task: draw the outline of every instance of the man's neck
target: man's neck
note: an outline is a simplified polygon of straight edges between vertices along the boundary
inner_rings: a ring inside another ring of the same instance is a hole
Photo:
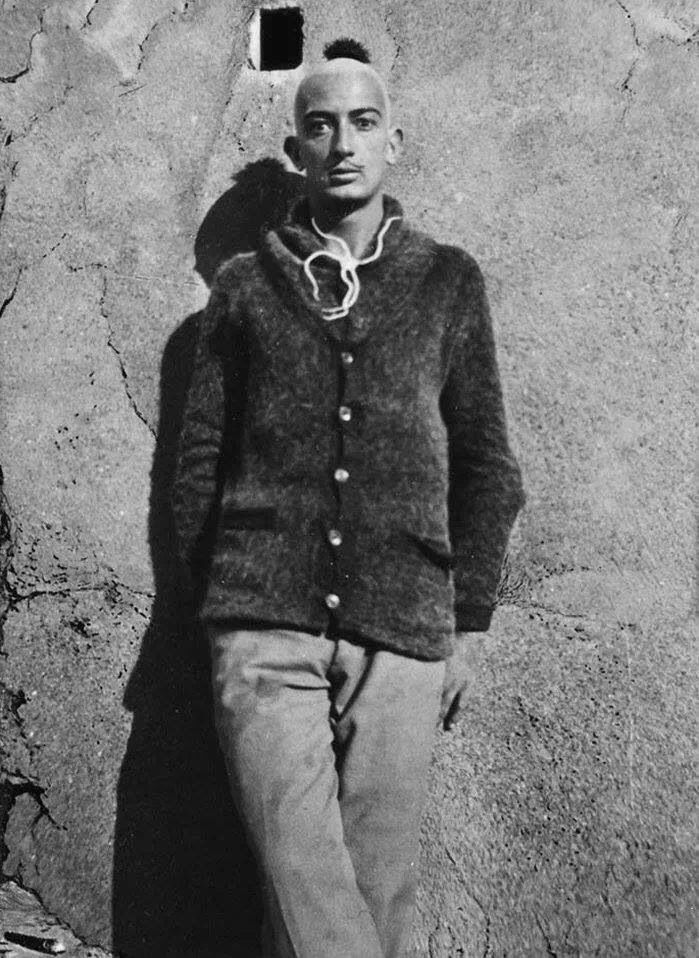
[[[314,197],[309,197],[311,214],[320,229],[326,233],[331,233],[345,241],[353,256],[358,259],[362,258],[379,228],[383,218],[383,194],[377,194],[367,203],[361,206],[340,205],[330,206],[317,202]]]

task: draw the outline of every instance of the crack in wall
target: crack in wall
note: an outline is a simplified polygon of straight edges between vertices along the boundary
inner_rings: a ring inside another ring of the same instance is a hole
[[[4,865],[9,852],[4,840],[11,813],[20,795],[29,794],[37,804],[38,810],[31,829],[44,817],[58,828],[62,827],[53,818],[44,800],[45,791],[34,778],[17,770],[12,771],[4,766],[4,757],[0,785],[0,864]],[[0,467],[0,656],[4,656],[4,624],[13,606],[13,590],[8,581],[8,575],[15,547],[9,504],[4,493],[4,478]],[[12,689],[1,682],[3,712],[9,717],[27,754],[30,767],[36,747],[27,734],[20,709],[28,701],[23,689]]]
[[[23,719],[20,713],[20,709],[26,704],[28,700],[23,688],[13,689],[3,682],[0,681],[0,691],[3,705],[7,714],[11,715],[15,725],[18,730],[23,741],[26,746],[31,760],[36,747],[34,743],[30,742],[23,732]],[[38,785],[37,781],[15,770],[12,774],[20,776],[23,781],[32,781]],[[6,772],[10,770],[5,769]]]
[[[530,611],[536,614],[546,614],[570,620],[584,620],[590,618],[580,613],[573,613],[564,611],[555,607],[533,601],[518,603],[512,603],[515,607],[523,611]]]
[[[482,914],[485,922],[484,933],[484,948],[481,958],[492,958],[493,954],[491,939],[491,920],[489,914],[480,900],[469,888],[463,868],[454,855],[449,847],[445,843],[444,850],[449,860],[459,874],[461,881],[461,885],[468,896],[476,905]]]
[[[632,679],[632,655],[628,629],[624,627],[623,632],[625,644],[626,686],[628,704],[627,709],[627,729],[628,739],[626,749],[626,758],[628,782],[628,791],[629,803],[634,804],[634,780],[635,776],[634,769],[635,747],[635,726],[633,710]]]
[[[73,272],[93,266],[102,269],[102,291],[99,304],[100,312],[107,326],[108,333],[107,344],[117,358],[125,391],[130,405],[138,419],[145,425],[151,435],[155,438],[155,431],[139,408],[129,386],[128,374],[120,351],[113,341],[114,334],[109,321],[105,306],[107,291],[107,277],[103,274],[110,269],[99,262],[77,267],[67,267]],[[11,291],[0,304],[0,320],[15,298],[25,267],[20,267]],[[41,258],[43,259],[56,249],[68,234],[64,234]],[[120,274],[113,273],[118,277]]]
[[[204,182],[208,174],[210,157],[215,151],[215,145],[225,128],[227,113],[230,105],[236,97],[240,96],[239,82],[246,67],[251,65],[248,56],[248,42],[246,41],[242,54],[242,59],[237,59],[235,45],[231,43],[230,54],[223,74],[217,106],[215,110],[215,121],[211,126],[207,136],[208,148],[202,151],[198,177],[199,181]],[[245,153],[245,148],[237,131],[239,124],[235,123],[231,131],[240,152]],[[249,41],[250,23],[254,15],[254,9],[250,8],[244,19],[246,35]]]
[[[659,35],[657,39],[662,41],[666,41],[676,46],[681,47],[688,46],[699,42],[699,28],[682,39],[678,39],[666,33]]]
[[[538,914],[534,913],[535,920],[544,941],[548,958],[558,958],[557,953],[553,948],[551,941],[543,926]]]
[[[674,36],[667,32],[662,32],[644,45],[641,41],[637,24],[630,10],[622,0],[615,0],[616,5],[620,8],[629,24],[634,46],[636,50],[625,76],[620,84],[620,89],[626,98],[621,117],[621,121],[625,119],[635,94],[631,85],[634,75],[643,54],[652,42],[665,41],[679,47],[690,45],[699,41],[699,29],[681,38]],[[670,21],[666,19],[666,23],[670,22],[679,31],[686,29],[675,21]]]
[[[392,11],[390,8],[384,12],[383,20],[386,32],[394,48],[394,52],[390,68],[388,73],[392,75],[399,65],[402,54],[402,46],[394,31],[392,21]]]
[[[136,74],[138,74],[145,60],[146,56],[145,47],[153,33],[163,20],[157,20],[148,31],[141,42],[137,45],[141,54],[136,69]],[[171,13],[166,19],[171,20],[174,12]]]
[[[28,770],[10,769],[4,756],[0,774],[0,866],[4,867],[10,854],[10,850],[4,840],[13,810],[22,795],[28,795],[36,805],[36,814],[27,829],[31,833],[42,820],[59,830],[66,831],[66,827],[55,819],[46,801],[46,790],[31,773],[32,762],[38,748],[27,732],[21,710],[28,700],[23,688],[13,689],[0,682],[0,700],[5,716],[9,720],[28,756]],[[9,504],[3,490],[3,473],[0,467],[0,657],[3,653],[4,626],[8,616],[21,604],[43,596],[72,596],[80,593],[116,591],[120,589],[127,593],[153,599],[153,593],[134,589],[114,579],[99,586],[63,588],[46,587],[23,593],[16,589],[8,580],[8,574],[12,563],[15,547]],[[12,875],[4,871],[6,877],[13,879],[23,888],[21,861]]]
[[[25,135],[30,132],[37,121],[42,120],[61,107],[67,102],[68,94],[74,89],[74,85],[68,81],[61,92],[59,99],[54,92],[54,101],[42,113],[33,115],[31,123],[24,132]]]
[[[23,594],[5,582],[8,598],[8,606],[6,614],[15,610],[20,604],[45,596],[56,596],[65,598],[82,593],[104,593],[116,587],[130,594],[150,599],[154,598],[154,592],[137,590],[114,580],[110,580],[94,585],[84,586],[45,588],[32,590]]]
[[[501,596],[496,607],[501,610],[513,609],[519,612],[524,612],[544,623],[549,621],[548,617],[554,617],[562,623],[570,623],[572,628],[578,633],[581,640],[586,640],[585,629],[580,626],[584,624],[596,625],[601,621],[599,617],[569,611],[531,598],[525,595],[518,597],[511,593]],[[541,580],[537,580],[531,585],[540,585],[545,578]],[[591,571],[582,567],[586,571]]]
[[[86,269],[97,268],[119,279],[123,279],[131,281],[135,280],[145,282],[159,282],[165,285],[175,288],[180,288],[184,286],[201,287],[201,283],[195,280],[169,281],[158,275],[148,275],[132,273],[125,274],[117,271],[109,265],[100,261],[96,261],[74,265],[61,259],[61,263],[71,272],[75,273]],[[53,249],[42,255],[39,259],[44,259]]]
[[[21,277],[25,267],[19,267],[12,289],[8,296],[0,304],[0,320],[7,309],[15,298]]]
[[[9,602],[9,584],[7,578],[14,550],[14,545],[12,531],[12,526],[8,502],[4,492],[4,476],[0,465],[0,653],[2,649],[2,627],[7,611],[7,606]]]
[[[60,831],[67,831],[66,827],[55,820],[48,807],[45,800],[46,789],[33,780],[21,775],[9,775],[4,784],[9,785],[13,795],[13,804],[21,794],[27,794],[34,800],[38,807],[37,814],[29,827],[32,831],[42,819],[47,819],[53,827]]]
[[[5,142],[6,147],[12,142],[18,142],[26,137],[31,133],[38,122],[48,116],[66,103],[69,93],[74,89],[74,85],[70,82],[66,82],[59,98],[54,89],[53,94],[53,102],[48,105],[42,112],[36,113],[32,113],[24,126],[11,130]],[[15,162],[11,171],[13,176],[18,163]]]
[[[39,259],[39,262],[45,259],[49,256],[56,250],[60,247],[63,242],[68,236],[68,232],[64,232],[58,240],[47,250],[43,253]],[[32,264],[28,264],[31,266]]]
[[[622,122],[626,119],[627,114],[634,96],[634,93],[630,85],[635,71],[641,57],[642,46],[640,42],[637,29],[636,24],[629,10],[621,0],[615,0],[617,6],[621,9],[629,23],[633,41],[636,51],[625,76],[620,85],[620,89],[625,97],[625,101],[620,118]]]
[[[3,883],[4,887],[0,891],[0,905],[4,906],[5,928],[10,931],[15,924],[16,930],[43,939],[49,935],[51,939],[63,944],[73,958],[112,958],[111,954],[79,937],[72,925],[47,907],[41,896],[35,889],[24,885],[18,875]],[[34,949],[25,950],[26,946],[6,953],[19,958],[19,954],[35,954]]]
[[[116,95],[120,98],[123,97],[128,96],[142,89],[148,85],[146,84],[140,84],[140,85],[133,87]]]
[[[33,46],[35,39],[43,32],[44,26],[44,12],[38,15],[39,28],[30,37],[28,42],[29,50],[27,61],[25,66],[21,70],[14,74],[6,76],[0,76],[0,83],[8,84],[12,84],[30,72],[32,66]]]
[[[98,263],[96,264],[86,264],[86,266],[75,267],[76,271],[83,268],[87,268],[87,266],[99,266],[116,277],[121,279],[142,281],[147,282],[160,282],[166,285],[178,288],[185,286],[201,287],[201,282],[184,280],[175,282],[166,280],[159,276],[155,275],[150,276],[141,274],[121,274],[105,264]],[[72,269],[72,267],[67,268]]]
[[[105,321],[108,331],[107,344],[117,358],[118,363],[121,374],[125,392],[130,405],[138,419],[145,425],[151,435],[155,438],[156,434],[154,429],[139,408],[130,390],[127,371],[123,360],[120,351],[113,341],[113,332],[105,306],[108,285],[107,276],[102,273],[102,292],[99,305],[100,313]]]
[[[101,0],[94,0],[93,4],[88,11],[80,28],[82,30],[83,30],[92,24],[92,17],[95,10],[99,4]]]
[[[621,8],[629,22],[631,29],[634,43],[637,48],[641,49],[641,45],[639,40],[637,28],[634,20],[629,10],[621,0],[616,0],[617,5]]]

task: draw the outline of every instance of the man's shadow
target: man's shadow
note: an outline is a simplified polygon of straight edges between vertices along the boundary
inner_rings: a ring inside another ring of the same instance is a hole
[[[258,955],[260,905],[254,866],[237,813],[232,804],[213,726],[208,651],[195,617],[195,602],[186,576],[177,559],[174,526],[169,500],[178,440],[200,313],[188,316],[169,338],[161,363],[159,425],[151,475],[149,534],[156,591],[151,620],[125,694],[125,705],[133,714],[133,724],[118,782],[113,877],[113,948],[123,958],[253,958]],[[215,202],[202,223],[195,244],[196,268],[209,286],[219,264],[236,253],[256,250],[261,232],[281,222],[291,199],[300,194],[303,178],[287,172],[278,160],[264,159],[247,165],[234,179],[234,185]]]

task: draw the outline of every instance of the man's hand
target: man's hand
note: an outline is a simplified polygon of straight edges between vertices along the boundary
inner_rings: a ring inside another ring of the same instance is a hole
[[[482,641],[482,636],[465,633],[456,633],[454,653],[446,661],[446,667],[439,721],[444,730],[451,730],[461,710],[466,693],[473,680]]]

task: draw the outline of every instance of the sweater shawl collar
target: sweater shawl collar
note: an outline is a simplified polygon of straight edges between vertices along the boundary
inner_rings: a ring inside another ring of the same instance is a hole
[[[281,293],[283,302],[291,306],[296,314],[309,318],[315,326],[320,326],[332,338],[359,341],[367,336],[375,326],[383,326],[399,315],[407,300],[423,280],[433,261],[435,244],[427,237],[405,225],[401,205],[393,198],[385,196],[382,222],[363,259],[371,256],[377,249],[377,237],[383,233],[381,254],[370,263],[356,265],[360,287],[358,298],[346,318],[330,320],[323,315],[323,308],[340,306],[346,287],[340,276],[340,263],[325,256],[315,258],[310,266],[317,285],[318,299],[314,297],[313,285],[304,269],[304,263],[313,253],[329,249],[311,225],[308,203],[305,198],[294,204],[285,223],[264,235],[261,247],[261,259],[263,267]],[[393,218],[397,218],[384,231],[384,225]]]

